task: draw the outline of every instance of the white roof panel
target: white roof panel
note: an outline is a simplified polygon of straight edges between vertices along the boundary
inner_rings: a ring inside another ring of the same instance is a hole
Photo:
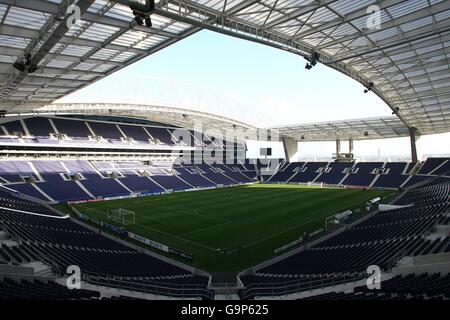
[[[152,15],[152,28],[136,25],[131,9],[113,1],[99,0],[80,0],[76,3],[82,8],[81,21],[70,28],[64,27],[62,13],[66,12],[68,1],[22,0],[0,0],[0,107],[9,111],[22,111],[45,104],[83,87],[204,28],[264,44],[308,57],[314,52],[320,53],[319,61],[353,78],[366,86],[373,82],[372,91],[383,99],[407,128],[416,127],[420,134],[450,132],[450,1],[424,0],[319,0],[159,0]],[[13,61],[23,60],[27,53],[32,53],[33,60],[39,67],[35,73],[19,72],[12,67]],[[372,17],[371,5],[378,5],[380,24],[371,25]],[[44,90],[39,92],[38,82]]]

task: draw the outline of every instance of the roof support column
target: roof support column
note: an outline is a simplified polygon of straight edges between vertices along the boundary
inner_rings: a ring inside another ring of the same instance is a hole
[[[341,149],[341,142],[338,138],[336,141],[336,158],[339,158],[340,157]]]
[[[414,127],[410,127],[412,128],[409,128],[410,139],[411,153],[411,161],[415,164],[418,160],[417,150],[416,143],[419,139],[420,137],[417,132],[417,129]]]
[[[283,136],[282,138],[284,149],[285,155],[285,159],[290,162],[294,162],[298,161],[298,141],[292,138]]]
[[[353,150],[354,146],[353,139],[349,139],[349,153],[352,154],[353,154]]]

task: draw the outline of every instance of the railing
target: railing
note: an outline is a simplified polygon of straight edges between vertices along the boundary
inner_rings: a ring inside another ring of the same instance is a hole
[[[205,299],[213,299],[214,295],[213,290],[206,289],[206,285],[194,284],[180,284],[174,283],[172,284],[150,279],[141,279],[138,277],[134,278],[130,277],[122,277],[105,274],[95,273],[86,273],[81,276],[83,280],[90,283],[104,286],[117,288],[125,290],[136,291],[152,294],[158,294],[166,296],[179,297],[197,297]]]
[[[360,270],[354,271],[350,271],[343,275],[337,275],[329,277],[325,276],[317,278],[312,277],[309,279],[305,278],[301,279],[275,283],[257,283],[248,285],[242,292],[242,299],[251,299],[258,296],[278,296],[324,288],[350,282],[358,281],[363,279],[366,277],[366,273]]]
[[[387,266],[386,270],[390,271],[398,262],[401,258],[405,257],[408,251],[408,248],[402,248],[402,250],[394,255],[386,262],[386,266]]]
[[[62,269],[60,265],[52,259],[44,254],[43,253],[42,251],[37,248],[32,248],[35,250],[39,253],[38,256],[38,260],[50,267],[54,273],[58,276],[62,276],[64,275],[66,271]],[[30,241],[25,241],[23,240],[19,237],[13,237],[19,240],[17,241],[20,243],[24,242],[28,244],[32,242]]]
[[[81,278],[85,281],[89,283],[106,286],[107,287],[113,287],[131,291],[136,291],[167,296],[180,297],[198,297],[206,299],[213,299],[214,295],[213,290],[206,289],[206,285],[194,284],[182,284],[162,282],[156,280],[139,278],[114,276],[115,275],[96,273],[91,272],[89,273],[82,273]],[[62,266],[46,255],[42,253],[39,249],[35,248],[35,250],[40,254],[38,260],[50,267],[55,274],[59,277],[67,276],[66,270]],[[166,281],[170,281],[169,277]],[[142,284],[138,282],[142,280]]]
[[[118,288],[126,290],[142,292],[177,297],[198,297],[206,299],[213,299],[214,295],[213,290],[206,289],[206,285],[194,284],[182,284],[163,282],[150,279],[139,279],[139,277],[126,277],[116,276],[109,274],[95,273],[91,272],[89,273],[82,273],[82,280],[94,284]],[[57,262],[50,258],[37,248],[33,248],[38,252],[38,260],[50,267],[55,274],[59,277],[67,276],[66,270]],[[22,240],[18,237],[11,237],[20,241]],[[170,281],[169,277],[166,281]],[[142,284],[138,282],[142,280]]]

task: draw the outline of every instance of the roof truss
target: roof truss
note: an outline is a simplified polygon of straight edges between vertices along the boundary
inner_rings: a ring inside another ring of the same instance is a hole
[[[372,91],[385,101],[406,128],[416,127],[420,134],[450,132],[450,1],[428,0],[191,0],[160,0],[152,16],[153,28],[137,26],[129,8],[104,0],[79,0],[78,4],[84,5],[81,20],[75,27],[65,31],[59,20],[69,1],[19,0],[0,0],[0,102],[3,109],[24,110],[25,106],[46,104],[100,79],[202,29],[207,29],[285,50],[307,57],[313,52],[320,52],[320,62],[353,78],[366,86],[373,82]],[[40,69],[34,74],[18,74],[11,64],[29,52],[35,53]],[[380,28],[369,28],[367,22],[371,13],[367,8],[376,4],[380,10]],[[44,50],[40,53],[35,47],[50,48],[50,54]]]

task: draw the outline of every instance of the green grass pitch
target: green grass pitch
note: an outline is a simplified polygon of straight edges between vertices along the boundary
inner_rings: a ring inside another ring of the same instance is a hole
[[[96,219],[107,221],[107,209],[122,208],[136,212],[136,224],[126,226],[127,230],[190,254],[194,257],[188,264],[210,272],[238,272],[273,256],[273,250],[297,239],[305,232],[312,232],[324,226],[324,219],[329,216],[349,209],[362,208],[367,201],[378,196],[384,198],[393,195],[396,191],[311,188],[289,185],[270,185],[257,184],[251,185],[200,191],[168,194],[164,195],[76,205],[79,211]],[[227,249],[225,254],[217,249]]]

